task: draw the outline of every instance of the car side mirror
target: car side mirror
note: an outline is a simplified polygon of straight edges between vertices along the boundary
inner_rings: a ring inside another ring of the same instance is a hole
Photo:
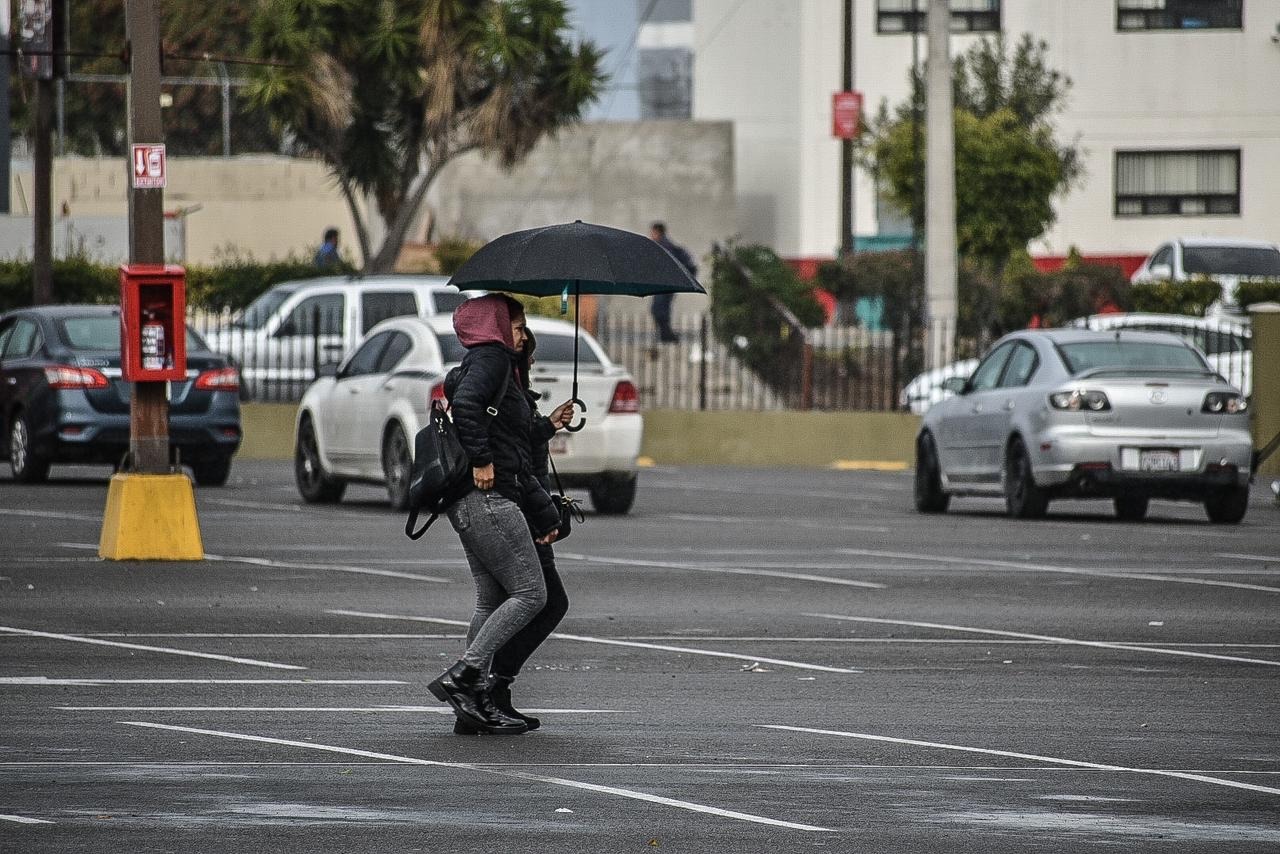
[[[1173,274],[1172,267],[1168,264],[1153,264],[1148,269],[1149,275],[1154,279],[1163,281],[1172,279]]]
[[[968,377],[953,376],[944,380],[941,387],[944,391],[959,395],[964,395],[968,390]]]

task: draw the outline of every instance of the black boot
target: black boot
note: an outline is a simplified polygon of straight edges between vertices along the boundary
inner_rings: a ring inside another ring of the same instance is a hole
[[[527,730],[527,725],[522,721],[495,712],[485,691],[484,680],[479,670],[460,661],[427,686],[429,691],[438,699],[452,706],[459,720],[489,734],[520,734]]]
[[[508,716],[513,717],[524,722],[529,731],[536,730],[541,726],[538,718],[526,715],[514,709],[511,698],[511,688],[514,678],[492,674],[488,684],[488,695],[496,709]]]

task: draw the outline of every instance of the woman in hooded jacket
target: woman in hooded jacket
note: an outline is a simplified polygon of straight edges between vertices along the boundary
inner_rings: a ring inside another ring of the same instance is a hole
[[[526,335],[523,307],[509,296],[492,294],[465,301],[454,313],[454,329],[466,350],[449,403],[459,440],[471,463],[474,488],[457,501],[447,513],[461,540],[476,588],[476,606],[468,629],[468,644],[463,657],[428,686],[433,695],[452,706],[460,721],[490,734],[520,734],[530,727],[525,720],[496,707],[487,676],[495,654],[540,613],[547,604],[547,590],[535,542],[548,546],[556,539],[560,518],[555,505],[532,471],[533,413],[518,369]],[[565,404],[555,409],[547,422],[558,429],[572,418],[572,406]]]

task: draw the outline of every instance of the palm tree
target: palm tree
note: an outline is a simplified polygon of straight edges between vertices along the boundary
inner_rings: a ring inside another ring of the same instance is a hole
[[[350,208],[367,272],[390,271],[433,180],[451,159],[478,149],[497,157],[507,169],[521,161],[541,138],[580,118],[582,110],[597,97],[606,79],[600,69],[602,52],[591,43],[569,38],[565,0],[262,0],[253,19],[252,55],[278,64],[259,66],[247,97],[265,111],[301,153],[319,157],[329,166]],[[371,246],[369,222],[357,200],[368,196],[386,228],[380,247]]]

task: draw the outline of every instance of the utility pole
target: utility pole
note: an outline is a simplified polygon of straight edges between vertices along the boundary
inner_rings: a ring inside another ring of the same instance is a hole
[[[927,367],[934,368],[949,364],[953,357],[957,309],[957,259],[952,72],[949,51],[949,41],[951,17],[948,0],[930,0],[927,15],[928,49],[926,64],[926,223]]]
[[[126,0],[126,36],[130,53],[129,83],[127,87],[128,151],[134,143],[161,144],[163,140],[160,100],[160,39],[159,0]],[[134,469],[140,472],[157,474],[169,471],[168,405],[165,382],[134,382],[131,400],[130,450]],[[164,264],[163,190],[136,188],[130,171],[128,175],[129,259],[131,264]],[[175,318],[174,323],[183,323],[182,318]]]
[[[842,258],[849,258],[854,252],[853,222],[853,140],[849,138],[841,138],[841,189],[840,254]],[[853,92],[853,0],[843,0],[842,30],[843,42],[842,49],[842,92]]]
[[[0,4],[0,49],[3,60],[3,79],[0,83],[0,214],[10,214],[11,129],[10,124],[10,82],[13,65],[11,54],[11,17],[10,4],[6,2]]]
[[[35,137],[33,173],[33,303],[46,304],[53,302],[52,259],[52,169],[53,164],[52,139],[56,89],[55,79],[61,75],[63,64],[55,54],[61,51],[65,7],[61,3],[54,0],[50,3],[50,31],[47,43],[53,55],[48,57],[48,73],[40,72],[36,82],[35,111]]]

